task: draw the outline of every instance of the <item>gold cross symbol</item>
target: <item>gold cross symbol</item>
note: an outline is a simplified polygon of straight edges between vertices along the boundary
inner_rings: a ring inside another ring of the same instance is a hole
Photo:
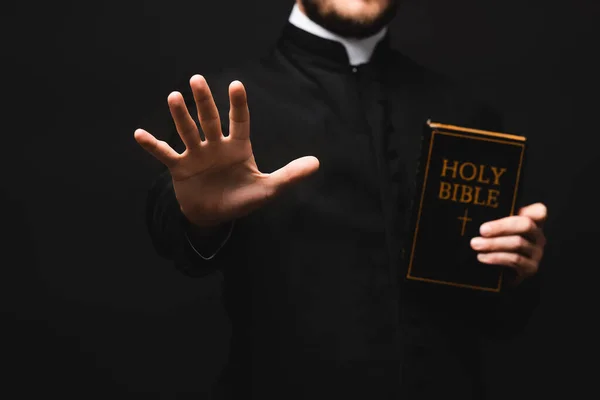
[[[462,220],[462,225],[461,236],[464,236],[467,222],[472,221],[472,218],[468,218],[468,209],[465,209],[465,213],[464,216],[460,217],[457,218],[460,220]]]

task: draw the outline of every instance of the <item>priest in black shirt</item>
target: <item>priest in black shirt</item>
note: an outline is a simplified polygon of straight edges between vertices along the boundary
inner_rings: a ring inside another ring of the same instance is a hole
[[[404,280],[406,269],[405,249],[422,127],[428,119],[488,130],[502,130],[502,120],[496,113],[438,75],[428,71],[390,48],[386,27],[397,10],[394,0],[298,0],[276,46],[263,58],[209,77],[192,76],[189,89],[171,94],[167,100],[177,130],[167,144],[141,128],[134,133],[139,144],[167,167],[150,190],[147,207],[149,231],[158,254],[174,261],[175,266],[189,276],[201,277],[218,271],[223,274],[223,302],[233,324],[229,361],[215,387],[215,398],[350,399],[484,398],[480,364],[480,340],[511,335],[523,327],[537,300],[537,273],[545,242],[541,226],[547,214],[542,202],[522,207],[518,215],[484,224],[472,247],[481,254],[482,269],[488,264],[499,264],[514,272],[514,283],[499,295]]]

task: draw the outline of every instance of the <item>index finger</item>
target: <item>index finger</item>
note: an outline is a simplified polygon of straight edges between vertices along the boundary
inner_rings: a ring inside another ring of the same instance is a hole
[[[531,218],[537,225],[541,227],[547,219],[547,207],[542,203],[535,203],[524,207],[519,210],[518,215],[525,216]]]
[[[492,221],[487,222],[481,225],[480,230],[481,235],[485,237],[512,236],[512,235],[531,236],[537,236],[536,232],[540,229],[531,218],[524,216],[511,216]]]

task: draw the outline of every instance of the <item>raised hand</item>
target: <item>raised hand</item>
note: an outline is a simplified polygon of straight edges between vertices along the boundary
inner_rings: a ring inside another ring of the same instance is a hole
[[[169,108],[177,130],[186,148],[180,155],[167,143],[157,139],[150,133],[142,129],[135,130],[134,138],[143,148],[166,166],[171,173],[175,193],[183,213],[192,223],[199,227],[212,227],[246,215],[266,203],[287,186],[317,171],[320,162],[314,157],[309,156],[296,159],[273,173],[263,173],[258,170],[254,157],[250,140],[250,118],[245,87],[238,81],[232,82],[229,87],[230,109],[230,131],[228,136],[223,135],[218,111],[208,84],[202,76],[196,75],[191,78],[190,83],[195,101],[200,125],[206,140],[201,139],[198,127],[190,115],[181,94],[177,92],[171,93],[168,98]]]

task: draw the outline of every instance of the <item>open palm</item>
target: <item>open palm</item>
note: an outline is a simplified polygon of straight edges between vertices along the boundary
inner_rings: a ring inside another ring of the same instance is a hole
[[[143,129],[136,130],[134,136],[136,140],[143,148],[166,166],[170,171],[176,196],[183,213],[191,222],[200,227],[211,227],[246,215],[272,198],[286,186],[315,172],[320,164],[315,157],[303,157],[295,160],[273,173],[266,174],[259,171],[255,161],[250,140],[250,118],[245,87],[238,81],[232,82],[229,88],[230,108],[230,131],[228,136],[223,135],[219,114],[209,87],[205,79],[199,75],[191,77],[190,84],[197,108],[198,118],[206,140],[202,139],[197,125],[189,113],[182,95],[178,92],[171,93],[168,98],[169,108],[177,130],[186,148],[180,155],[168,143],[159,140]]]

